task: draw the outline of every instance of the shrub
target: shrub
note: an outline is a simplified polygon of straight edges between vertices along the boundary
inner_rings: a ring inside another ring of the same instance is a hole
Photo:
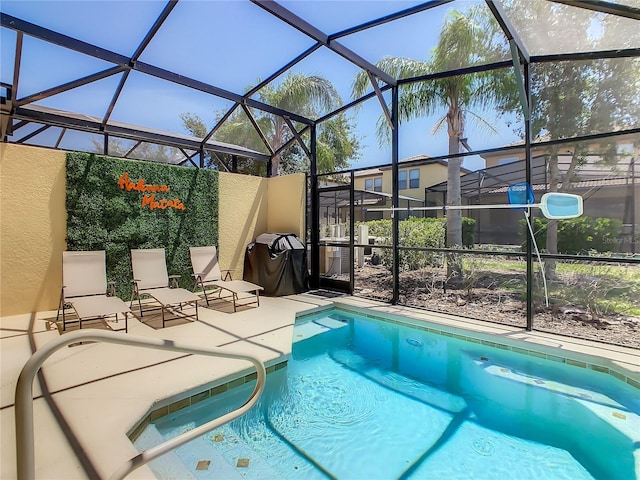
[[[390,219],[384,219],[380,220],[374,220],[366,222],[357,222],[357,225],[364,223],[368,226],[369,235],[375,237],[383,237],[388,239],[389,245],[391,242],[391,237],[392,223]]]
[[[442,248],[445,246],[445,233],[446,219],[410,217],[406,220],[399,222],[399,242],[400,246],[413,247]],[[406,250],[400,252],[400,270],[416,270],[434,264],[438,254],[434,252],[414,251]]]
[[[444,248],[446,244],[446,218],[431,218],[410,217],[399,222],[399,245],[405,247],[440,248]],[[400,270],[414,270],[438,263],[440,256],[437,252],[430,252],[406,250],[401,250],[399,254],[400,260]],[[392,221],[387,219],[364,222],[369,228],[369,235],[378,238],[380,245],[392,245]],[[470,218],[463,218],[463,246],[473,246],[475,220]],[[392,249],[379,249],[382,263],[390,268],[392,264]]]
[[[462,242],[463,246],[471,248],[475,244],[474,240],[475,224],[476,220],[472,218],[466,217],[462,217]]]
[[[622,230],[622,223],[619,219],[586,217],[582,217],[558,221],[558,243],[557,248],[559,253],[568,254],[579,254],[594,251],[601,253],[614,251],[619,242],[615,242]],[[546,230],[549,219],[543,218],[535,218],[532,225],[539,250],[546,250]],[[528,235],[528,229],[525,220],[521,220],[524,231],[524,235]]]

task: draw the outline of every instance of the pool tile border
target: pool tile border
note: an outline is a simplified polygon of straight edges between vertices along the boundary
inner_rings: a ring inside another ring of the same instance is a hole
[[[611,375],[633,387],[640,390],[640,382],[630,377],[621,371],[616,369],[598,364],[543,352],[533,349],[529,349],[463,334],[443,329],[425,325],[427,321],[409,317],[402,317],[391,313],[386,316],[364,312],[359,308],[341,304],[330,304],[302,312],[296,316],[296,323],[306,318],[316,316],[330,310],[339,310],[350,314],[354,314],[378,321],[383,321],[405,326],[409,326],[431,333],[464,341],[502,349],[533,357],[545,359]],[[128,436],[133,443],[149,424],[162,417],[198,403],[209,398],[226,392],[230,389],[255,380],[258,375],[254,372],[228,381],[150,411],[130,432]],[[268,374],[287,366],[287,360],[270,366],[266,368]]]
[[[229,380],[224,383],[211,387],[192,395],[185,397],[163,406],[153,409],[142,419],[133,428],[128,434],[129,439],[134,442],[149,425],[160,418],[188,407],[207,399],[226,392],[231,389],[256,380],[258,374],[255,372]],[[283,368],[287,366],[289,361],[285,360],[267,367],[266,368],[267,375]]]
[[[361,308],[342,304],[335,304],[323,309],[304,313],[296,317],[296,321],[311,316],[317,315],[325,310],[340,310],[344,312],[354,314],[379,321],[383,321],[416,328],[420,330],[443,336],[511,351],[533,357],[545,359],[592,370],[612,376],[639,390],[640,390],[640,382],[626,374],[623,369],[617,369],[599,364],[573,358],[543,352],[539,350],[529,349],[485,339],[424,325],[428,321],[409,317],[403,317],[399,315],[390,313],[386,316],[364,312]]]

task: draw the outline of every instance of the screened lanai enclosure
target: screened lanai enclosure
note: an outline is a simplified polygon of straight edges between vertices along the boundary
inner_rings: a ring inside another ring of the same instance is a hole
[[[2,1],[1,137],[6,142],[261,176],[307,173],[308,209],[306,230],[311,288],[345,293],[492,322],[498,322],[640,348],[640,140],[640,0],[332,1]],[[546,218],[538,207],[544,193],[579,195],[583,209],[576,218]],[[519,208],[508,198],[515,185],[531,194]]]

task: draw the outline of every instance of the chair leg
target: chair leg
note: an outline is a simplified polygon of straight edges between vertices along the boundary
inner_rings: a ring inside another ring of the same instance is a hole
[[[61,290],[61,292],[58,309],[56,317],[56,325],[58,322],[61,310],[62,310],[63,326],[63,331],[67,330],[66,329],[65,307],[64,290]]]
[[[196,276],[196,278],[193,291],[195,292],[198,288],[201,288],[205,298],[208,307],[209,305],[209,300],[206,289],[204,285],[200,276]]]
[[[206,290],[203,284],[203,291],[207,305],[208,307],[209,305],[209,300]]]
[[[135,284],[132,293],[132,295],[130,303],[130,308],[132,307],[134,299],[137,298],[139,306],[139,310],[141,318],[143,315],[143,313],[141,305],[141,296],[139,290],[138,292],[137,284]]]
[[[58,309],[56,319],[56,324],[58,321],[60,313],[60,309],[61,307],[64,308],[64,294],[62,289],[59,301]]]

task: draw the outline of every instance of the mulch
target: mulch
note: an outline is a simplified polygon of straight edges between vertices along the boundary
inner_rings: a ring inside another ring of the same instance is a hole
[[[444,284],[440,269],[431,271],[424,269],[400,273],[400,304],[497,323],[526,327],[526,303],[512,291],[498,289],[493,282],[480,280],[474,283],[473,288],[457,288]],[[545,306],[541,304],[534,313],[534,329],[573,337],[593,340],[640,349],[640,317],[620,314],[594,315],[583,306]],[[355,295],[382,301],[391,301],[392,279],[387,267],[367,264],[355,271]]]

